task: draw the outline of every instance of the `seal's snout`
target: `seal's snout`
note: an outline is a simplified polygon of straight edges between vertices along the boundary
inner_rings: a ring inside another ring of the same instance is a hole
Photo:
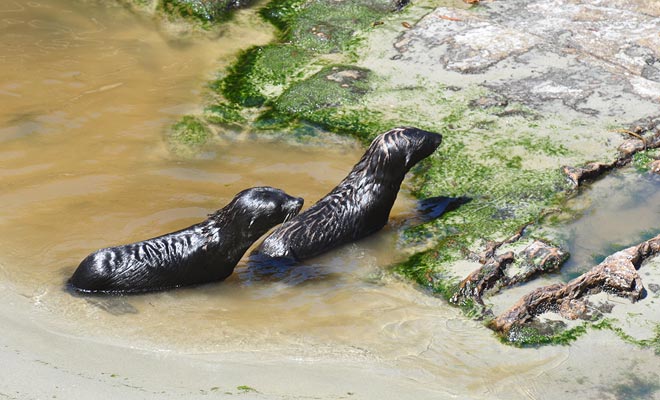
[[[430,137],[430,140],[433,145],[435,148],[439,147],[442,141],[442,135],[432,132],[428,132],[428,136]]]
[[[288,201],[285,207],[288,213],[293,215],[297,215],[301,209],[304,203],[304,199],[299,197],[293,197],[292,199]]]
[[[405,144],[406,153],[405,154],[405,166],[409,169],[423,159],[431,155],[440,145],[442,141],[442,135],[432,132],[413,127],[402,127],[395,129],[402,133],[406,139]]]
[[[437,133],[423,130],[418,128],[412,127],[406,127],[404,128],[406,136],[415,141],[419,143],[424,147],[428,146],[434,150],[441,144],[442,140],[442,135]]]
[[[285,222],[289,220],[298,215],[304,203],[304,199],[299,197],[291,197],[289,201],[284,205],[284,209],[286,213]]]

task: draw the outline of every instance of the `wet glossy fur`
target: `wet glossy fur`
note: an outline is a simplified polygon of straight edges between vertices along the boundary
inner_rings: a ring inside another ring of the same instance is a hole
[[[281,190],[268,187],[258,187],[242,191],[226,206],[212,215],[205,221],[182,230],[132,244],[102,249],[91,254],[82,261],[70,280],[70,285],[77,290],[87,292],[140,292],[157,290],[221,280],[227,278],[249,246],[272,227],[297,214],[302,206],[304,200],[290,196]]]
[[[374,140],[367,151],[346,178],[326,196],[300,215],[279,227],[267,237],[257,250],[255,257],[288,258],[298,260],[310,258],[325,252],[342,244],[357,240],[378,231],[387,224],[389,215],[405,175],[414,165],[434,152],[441,142],[441,135],[414,128],[397,128],[380,135]]]

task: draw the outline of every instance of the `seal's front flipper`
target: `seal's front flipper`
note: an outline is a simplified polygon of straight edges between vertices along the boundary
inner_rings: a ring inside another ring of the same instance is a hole
[[[428,222],[439,217],[445,213],[455,210],[462,205],[469,202],[473,199],[469,197],[460,197],[456,198],[440,196],[419,200],[417,208],[422,223]]]

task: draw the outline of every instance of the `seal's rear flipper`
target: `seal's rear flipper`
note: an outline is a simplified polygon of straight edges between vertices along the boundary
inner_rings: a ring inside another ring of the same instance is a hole
[[[473,199],[469,197],[462,197],[456,198],[440,196],[419,200],[417,208],[423,223],[428,222],[439,217],[445,213],[455,210],[462,205],[469,202]]]

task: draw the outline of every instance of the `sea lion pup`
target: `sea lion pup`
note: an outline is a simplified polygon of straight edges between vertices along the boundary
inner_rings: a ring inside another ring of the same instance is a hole
[[[267,237],[253,254],[253,260],[259,264],[265,258],[271,258],[301,260],[316,256],[340,245],[362,238],[379,230],[387,224],[390,213],[405,175],[414,165],[434,152],[441,142],[442,135],[411,127],[399,127],[382,134],[375,138],[366,152],[346,178],[327,195],[301,214],[279,227]]]
[[[281,190],[269,187],[256,187],[239,192],[229,204],[209,216],[207,220],[178,231],[136,243],[101,249],[87,256],[78,267],[68,283],[73,289],[85,292],[115,292],[119,293],[152,291],[222,280],[231,275],[240,258],[254,242],[271,228],[298,214],[303,204],[303,199],[290,196]]]

